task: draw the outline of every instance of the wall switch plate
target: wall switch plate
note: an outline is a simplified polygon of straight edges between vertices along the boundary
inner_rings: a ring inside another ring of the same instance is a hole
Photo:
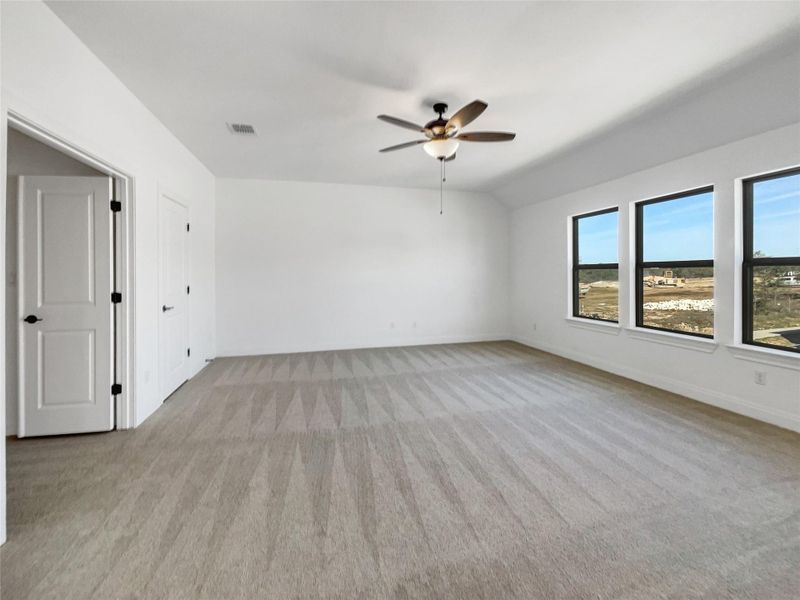
[[[757,371],[756,370],[754,379],[756,384],[759,385],[766,385],[767,381],[767,373],[763,371]]]

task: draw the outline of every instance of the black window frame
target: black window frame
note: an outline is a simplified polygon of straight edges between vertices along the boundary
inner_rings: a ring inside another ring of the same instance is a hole
[[[619,282],[619,262],[611,263],[590,263],[584,264],[580,263],[579,250],[579,229],[578,224],[580,219],[598,216],[605,214],[616,213],[619,215],[619,206],[572,216],[572,316],[575,318],[585,319],[591,321],[598,321],[619,324],[619,318],[616,320],[588,316],[579,314],[580,310],[580,295],[579,276],[581,270],[601,270],[606,269],[610,270],[617,269],[617,279]],[[617,234],[619,237],[619,217],[618,215],[617,226]],[[619,288],[618,290],[618,316],[619,314]]]
[[[714,339],[716,332],[716,326],[713,334],[708,334],[644,325],[644,288],[643,279],[645,269],[654,268],[670,269],[675,268],[709,268],[714,269],[714,259],[710,259],[683,261],[644,261],[644,231],[644,207],[653,204],[676,200],[686,197],[708,193],[712,193],[712,209],[713,203],[714,186],[710,185],[638,202],[635,206],[635,242],[636,246],[635,257],[635,298],[636,302],[635,311],[635,324],[638,328],[708,339]],[[712,221],[712,236],[714,234]],[[716,290],[716,276],[714,284]]]
[[[753,257],[754,219],[753,188],[756,183],[800,174],[800,166],[744,179],[742,183],[743,189],[743,252],[742,275],[742,343],[763,348],[794,353],[800,353],[800,348],[793,348],[761,343],[753,340],[754,328],[753,299],[753,282],[754,268],[760,266],[792,266],[800,264],[800,256],[788,257]]]

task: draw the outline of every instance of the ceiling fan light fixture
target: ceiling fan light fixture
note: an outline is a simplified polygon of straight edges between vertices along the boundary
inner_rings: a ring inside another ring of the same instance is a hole
[[[434,139],[424,144],[423,147],[427,154],[437,159],[445,159],[450,157],[455,154],[459,146],[459,141],[451,138],[444,139]]]

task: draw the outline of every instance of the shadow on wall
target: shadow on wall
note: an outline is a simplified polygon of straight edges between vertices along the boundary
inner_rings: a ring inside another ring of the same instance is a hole
[[[613,122],[524,167],[492,180],[485,186],[510,205],[517,206],[558,196],[595,185],[675,159],[800,121],[800,46],[795,29],[786,35],[775,40],[746,62],[728,64],[686,84],[676,92],[660,97],[627,117]],[[537,198],[531,199],[531,190],[536,190]]]

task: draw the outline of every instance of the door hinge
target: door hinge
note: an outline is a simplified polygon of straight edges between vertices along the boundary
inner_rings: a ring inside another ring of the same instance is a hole
[[[122,385],[118,383],[116,383],[111,385],[111,394],[114,395],[118,395],[122,393]]]
[[[190,286],[187,285],[186,289],[186,293],[189,294],[190,294]]]
[[[187,356],[191,356],[191,352],[190,348],[187,348]]]
[[[112,292],[111,295],[111,301],[113,304],[117,304],[122,302],[122,294],[119,292]]]
[[[122,205],[120,201],[115,200],[111,200],[110,203],[110,208],[112,212],[121,212],[122,208]]]
[[[186,231],[189,232],[190,230],[190,223],[187,223],[186,226]]]

